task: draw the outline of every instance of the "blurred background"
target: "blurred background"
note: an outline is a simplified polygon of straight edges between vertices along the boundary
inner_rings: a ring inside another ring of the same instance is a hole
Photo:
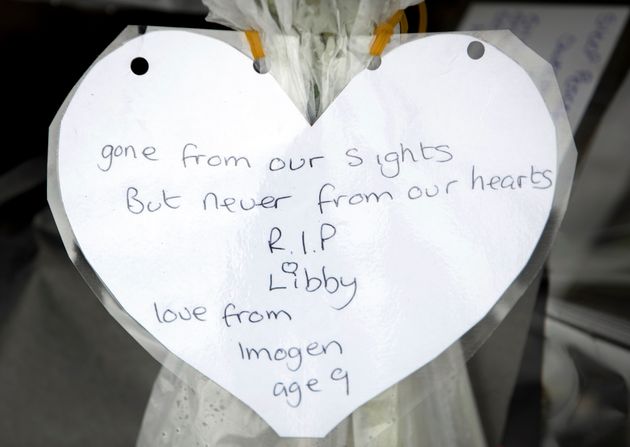
[[[486,445],[559,447],[630,446],[630,76],[630,32],[628,26],[630,2],[496,2],[427,0],[428,32],[486,29],[510,29],[554,66],[574,133],[579,159],[574,190],[562,231],[543,275],[540,289],[518,305],[468,365],[468,374]],[[0,147],[0,446],[134,446],[159,365],[113,320],[83,282],[68,259],[47,206],[45,186],[48,128],[59,106],[89,65],[128,24],[226,29],[205,21],[207,11],[200,0],[83,0],[23,1],[0,0],[0,96],[4,109]],[[417,32],[420,26],[419,7],[407,7],[408,32]]]

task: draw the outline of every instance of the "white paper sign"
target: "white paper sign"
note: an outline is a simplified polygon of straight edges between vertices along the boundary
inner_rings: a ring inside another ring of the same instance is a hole
[[[560,4],[525,4],[500,2],[502,3],[476,3],[469,8],[459,27],[462,30],[509,29],[549,62],[554,68],[565,103],[570,123],[574,130],[578,127],[616,43],[624,28],[630,8],[626,6],[598,5],[583,6]]]
[[[310,126],[270,75],[256,74],[248,58],[219,40],[184,31],[159,31],[130,40],[97,63],[84,78],[68,104],[59,129],[58,172],[62,202],[77,241],[91,267],[125,310],[164,346],[251,407],[282,436],[322,437],[356,408],[436,357],[485,316],[526,265],[549,217],[556,180],[556,131],[546,105],[531,79],[517,63],[488,43],[480,60],[469,57],[468,48],[474,37],[463,35],[437,35],[410,42],[387,54],[379,70],[360,72],[314,125]],[[148,61],[148,73],[139,76],[130,70],[130,62],[139,56]]]

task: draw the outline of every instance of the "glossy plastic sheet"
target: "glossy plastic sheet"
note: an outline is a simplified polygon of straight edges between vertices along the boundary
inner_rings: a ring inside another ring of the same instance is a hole
[[[427,413],[444,411],[440,420],[447,424],[451,421],[454,439],[460,434],[463,438],[439,441],[445,445],[484,445],[472,399],[457,400],[471,391],[464,371],[465,362],[489,336],[531,284],[546,259],[553,239],[565,210],[574,169],[576,152],[560,94],[551,67],[507,31],[471,33],[480,40],[493,44],[517,61],[530,75],[544,99],[556,126],[558,151],[557,182],[552,211],[542,237],[527,266],[486,317],[457,343],[435,360],[360,408],[322,440],[281,439],[251,410],[220,388],[200,375],[167,351],[143,328],[128,315],[110,294],[85,260],[63,213],[59,195],[55,149],[60,119],[66,107],[61,109],[51,129],[51,155],[49,163],[49,199],[67,249],[80,272],[111,314],[166,368],[158,379],[145,418],[145,423],[138,445],[224,445],[259,446],[404,445],[419,439],[423,426],[417,421],[437,419],[425,417]],[[241,32],[194,31],[221,39],[247,54],[248,50]],[[127,40],[137,35],[137,28],[128,28],[101,57],[106,55]],[[437,389],[444,389],[455,399],[450,406],[432,401]],[[463,420],[457,421],[451,410],[459,406]],[[274,77],[281,67],[271,59]],[[401,42],[424,37],[420,35],[408,35]],[[356,41],[369,42],[367,37],[358,37]],[[386,54],[382,63],[387,63]]]

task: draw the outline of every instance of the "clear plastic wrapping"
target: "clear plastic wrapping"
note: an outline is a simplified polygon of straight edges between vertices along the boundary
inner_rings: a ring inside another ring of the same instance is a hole
[[[486,317],[438,358],[358,409],[324,439],[280,439],[267,424],[245,405],[171,354],[123,310],[85,260],[64,213],[60,200],[56,163],[59,124],[72,92],[51,127],[51,152],[49,170],[49,198],[66,247],[75,264],[107,309],[164,367],[155,384],[138,443],[140,447],[185,445],[214,446],[331,446],[349,445],[373,446],[422,445],[423,421],[440,421],[444,433],[442,438],[427,445],[451,445],[482,446],[484,442],[464,364],[499,324],[530,285],[544,263],[566,207],[577,153],[552,68],[508,31],[470,33],[502,50],[520,64],[529,74],[545,101],[556,127],[558,156],[557,181],[552,211],[540,241],[526,267]],[[262,31],[262,38],[273,75],[307,117],[314,121],[358,71],[366,67],[369,60],[368,50],[374,26],[408,3],[355,1],[337,5],[335,1],[285,3],[280,9],[276,3],[238,1],[227,5],[207,0],[211,19],[239,29],[253,28]],[[250,54],[242,32],[190,30],[223,40],[244,53]],[[138,34],[136,27],[129,27],[100,58]],[[424,35],[408,35],[391,41],[390,48]]]
[[[304,115],[312,122],[320,115],[358,71],[363,69],[370,59],[368,51],[375,27],[388,19],[397,11],[419,2],[415,0],[336,0],[260,1],[240,0],[229,2],[218,0],[203,0],[209,11],[207,20],[225,25],[237,30],[253,29],[259,32],[271,72]]]

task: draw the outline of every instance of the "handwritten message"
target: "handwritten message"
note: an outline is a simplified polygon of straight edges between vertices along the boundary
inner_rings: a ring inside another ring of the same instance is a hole
[[[448,166],[457,156],[457,149],[443,141],[427,144],[419,140],[416,144],[400,143],[396,149],[387,152],[373,153],[357,147],[341,148],[343,168],[350,177],[371,169],[396,187],[375,190],[349,191],[335,186],[334,180],[322,182],[314,195],[290,193],[288,189],[265,195],[229,196],[211,188],[198,195],[185,190],[152,185],[149,193],[132,181],[128,186],[112,190],[111,195],[119,197],[118,207],[133,215],[168,213],[188,213],[191,209],[208,214],[209,218],[216,214],[273,213],[303,203],[322,219],[315,232],[302,229],[298,223],[287,222],[269,228],[266,233],[252,236],[264,240],[265,251],[256,255],[264,256],[269,272],[264,279],[266,286],[260,290],[260,302],[266,302],[265,295],[272,294],[293,301],[296,292],[327,296],[330,310],[352,312],[351,304],[356,300],[360,307],[361,284],[365,281],[360,272],[348,270],[341,272],[327,266],[327,249],[343,237],[347,226],[327,219],[333,209],[361,207],[369,207],[376,212],[385,204],[434,200],[448,200],[449,196],[468,193],[491,194],[550,189],[554,184],[554,166],[527,164],[517,172],[498,172],[480,165],[469,165],[465,176],[449,176]],[[304,171],[318,172],[327,163],[327,157],[319,152],[305,157],[272,157],[260,167],[245,154],[227,155],[205,150],[195,143],[187,142],[175,148],[162,149],[157,145],[106,144],[95,150],[94,174],[103,176],[105,183],[109,172],[133,170],[135,164],[167,164],[174,175],[184,175],[189,171],[206,170],[209,177],[239,177],[253,170],[263,170],[268,177],[282,173],[297,177]],[[270,325],[278,321],[297,322],[305,317],[282,307],[272,309],[252,308],[236,299],[225,304],[220,314],[212,316],[204,305],[169,306],[158,301],[152,303],[155,319],[160,324],[208,324],[222,325],[227,329],[259,324]],[[316,361],[319,356],[335,356],[343,364],[344,340],[333,339],[322,342],[311,341],[299,346],[248,345],[238,341],[233,345],[243,363],[278,363],[293,373],[299,371],[306,361]],[[334,367],[327,377],[311,377],[305,381],[275,382],[267,392],[275,397],[282,397],[291,408],[301,405],[305,393],[318,393],[327,390],[322,381],[343,382],[343,387],[336,389],[350,395],[350,376],[347,367]],[[426,171],[443,164],[442,175],[433,182],[397,184],[396,180],[404,170]]]
[[[282,436],[322,437],[354,410],[435,358],[483,319],[528,265],[547,223],[558,180],[556,129],[548,108],[528,74],[501,50],[466,35],[441,35],[410,42],[388,53],[379,70],[360,72],[313,125],[305,120],[271,75],[257,74],[246,56],[214,38],[183,31],[150,32],[117,48],[92,67],[69,101],[59,125],[58,151],[59,205],[52,207],[60,223],[66,214],[72,232],[67,247],[79,247],[98,282],[94,288],[114,300],[160,344],[252,408]],[[130,70],[130,60],[146,58],[149,71],[140,75]],[[482,58],[468,56],[469,44],[485,46]]]

